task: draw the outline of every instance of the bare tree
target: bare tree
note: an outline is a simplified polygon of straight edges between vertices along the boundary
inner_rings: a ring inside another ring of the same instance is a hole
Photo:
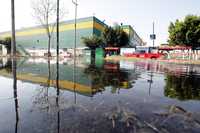
[[[57,16],[57,4],[56,0],[32,0],[32,4],[33,14],[34,16],[37,20],[42,26],[46,31],[46,32],[48,39],[48,56],[52,55],[51,54],[50,52],[51,42],[52,34],[54,31],[54,30],[56,23],[55,23]]]

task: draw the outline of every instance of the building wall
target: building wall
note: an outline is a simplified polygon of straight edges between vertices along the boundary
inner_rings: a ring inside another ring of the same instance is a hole
[[[44,28],[40,26],[36,26],[38,27],[23,28],[25,29],[17,30],[16,33],[16,39],[17,45],[21,47],[21,46],[25,49],[46,49],[48,46],[48,38],[46,34],[46,32]],[[89,36],[94,35],[100,36],[106,25],[98,19],[94,17],[87,17],[89,18],[85,18],[79,19],[77,21],[77,47],[84,47],[84,45],[82,42],[81,38]],[[62,22],[60,24],[60,48],[73,48],[74,46],[74,40],[75,36],[74,27],[74,21],[72,20],[68,21]],[[51,40],[51,48],[56,48],[56,28],[54,28],[53,33]],[[10,36],[11,36],[10,32],[3,32],[5,33],[0,33],[0,37],[4,38]]]
[[[27,54],[28,49],[29,50],[47,49],[48,47],[48,38],[46,34],[46,30],[41,26],[35,26],[37,27],[32,27],[20,29],[21,30],[16,30],[16,37],[17,47],[18,51],[27,51],[23,54]],[[88,17],[86,18],[82,18],[77,20],[77,47],[80,48],[86,47],[85,46],[82,42],[82,37],[86,37],[94,35],[100,36],[104,29],[107,25],[95,17]],[[65,48],[70,49],[74,48],[75,33],[74,30],[74,20],[69,20],[71,21],[64,21],[60,23],[60,48],[63,49]],[[123,25],[122,27],[124,31],[128,34],[130,39],[130,43],[129,45],[133,47],[138,46],[144,45],[144,44],[142,40],[138,35],[134,29],[129,25]],[[56,48],[56,29],[54,26],[53,34],[51,40],[51,48],[54,49]],[[11,32],[2,32],[4,33],[0,33],[0,38],[3,38],[11,36]],[[52,29],[52,25],[50,28]]]
[[[136,46],[140,46],[144,45],[143,41],[142,40],[133,28],[129,25],[123,25],[122,27],[125,32],[129,35],[129,39],[130,39],[129,45],[135,47]]]

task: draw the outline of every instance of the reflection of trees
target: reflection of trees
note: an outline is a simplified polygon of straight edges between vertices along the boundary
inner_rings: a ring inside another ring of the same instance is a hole
[[[195,74],[194,72],[190,72],[188,76],[183,76],[167,75],[166,80],[165,93],[164,91],[166,97],[167,96],[172,98],[176,98],[180,100],[184,100],[195,99],[200,100],[200,77],[196,75]]]
[[[37,89],[38,92],[35,97],[34,104],[34,105],[39,107],[39,108],[43,110],[43,109],[49,111],[50,107],[51,106],[55,106],[51,104],[54,104],[53,100],[52,102],[52,97],[53,97],[50,91],[49,90],[51,82],[51,72],[50,59],[48,59],[47,62],[48,62],[47,67],[48,73],[48,77],[46,83],[48,84],[45,86],[43,86],[39,89]]]
[[[8,60],[3,68],[5,68],[5,70],[9,73],[13,72],[12,71],[12,60]]]
[[[85,74],[86,74],[91,78],[92,82],[92,88],[96,90],[101,91],[105,90],[105,87],[108,86],[112,86],[112,92],[114,93],[121,88],[127,88],[125,89],[131,88],[131,85],[129,81],[129,77],[128,72],[121,71],[120,69],[115,69],[115,70],[103,68],[99,68],[93,65],[90,65],[89,67],[85,69]]]
[[[39,88],[37,88],[37,93],[34,95],[32,111],[37,110],[41,111],[43,113],[48,115],[48,119],[44,119],[48,126],[48,131],[51,132],[60,132],[60,120],[61,122],[60,114],[61,116],[60,109],[60,105],[64,106],[64,99],[62,99],[61,98],[62,93],[60,92],[59,83],[59,61],[57,58],[56,67],[56,81],[55,79],[56,84],[55,89],[56,87],[56,92],[53,87],[51,90],[52,79],[54,79],[54,68],[50,63],[50,59],[46,62],[48,62],[47,66],[48,70],[47,81],[46,80],[47,85],[46,86],[42,86]],[[61,101],[61,99],[62,100],[62,104]]]

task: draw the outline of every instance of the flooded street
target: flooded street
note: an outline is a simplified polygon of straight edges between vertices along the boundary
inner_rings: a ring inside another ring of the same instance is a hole
[[[200,66],[196,65],[179,65],[159,62],[155,60],[127,61],[112,62],[98,61],[91,64],[87,59],[78,59],[75,66],[73,59],[66,59],[60,60],[59,64],[53,59],[51,60],[26,58],[22,58],[12,61],[6,58],[0,59],[1,66],[0,71],[0,133],[30,133],[103,133],[107,132],[116,133],[172,133],[176,132],[187,133],[198,133],[200,130]]]

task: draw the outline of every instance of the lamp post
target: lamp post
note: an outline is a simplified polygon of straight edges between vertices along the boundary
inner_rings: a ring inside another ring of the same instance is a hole
[[[11,29],[12,33],[11,42],[11,49],[12,65],[13,81],[14,96],[15,102],[15,111],[16,117],[15,132],[17,133],[18,129],[19,113],[18,107],[19,109],[17,94],[17,82],[16,67],[16,60],[14,59],[16,55],[16,45],[15,30],[15,1],[13,0],[11,0]]]
[[[60,6],[59,8],[60,2],[60,0],[57,0],[57,24],[56,22],[57,26],[57,59],[59,56],[59,14]]]
[[[78,8],[77,0],[72,0],[72,2],[75,6],[75,13],[74,28],[74,33],[75,31],[74,40],[74,68],[73,75],[74,89],[74,101],[76,105],[76,47],[77,39],[76,41],[77,35],[77,6]]]
[[[11,22],[12,20],[11,24],[12,30],[11,28],[12,33],[11,44],[11,56],[14,57],[16,56],[16,45],[15,30],[15,1],[13,0],[11,0]]]
[[[150,38],[153,42],[153,48],[154,48],[156,36],[154,28],[155,29],[154,27],[156,26],[154,26],[155,24],[153,21],[153,32],[150,36]]]
[[[76,45],[77,41],[76,43],[77,39],[76,41],[77,35],[77,6],[78,8],[77,0],[72,0],[72,2],[75,6],[75,15],[74,26],[75,30],[74,28],[75,32],[74,30],[75,34],[74,43],[74,56],[76,56]]]
[[[154,30],[155,32],[154,27],[155,23],[153,21],[153,33],[154,37],[155,35]],[[153,39],[153,48],[155,44],[155,37]]]
[[[57,31],[56,30],[57,38],[57,47],[56,52],[57,50],[56,54],[57,52],[57,58],[56,65],[57,69],[56,82],[57,91],[56,102],[58,111],[57,116],[57,129],[58,133],[60,132],[60,117],[59,102],[60,91],[59,84],[59,16],[60,4],[60,0],[57,0],[57,23],[56,21],[57,29],[56,27]]]
[[[156,37],[155,30],[154,31],[155,27],[154,25],[156,24],[153,22],[153,32],[150,36],[150,38],[153,42],[153,47],[154,49]]]

